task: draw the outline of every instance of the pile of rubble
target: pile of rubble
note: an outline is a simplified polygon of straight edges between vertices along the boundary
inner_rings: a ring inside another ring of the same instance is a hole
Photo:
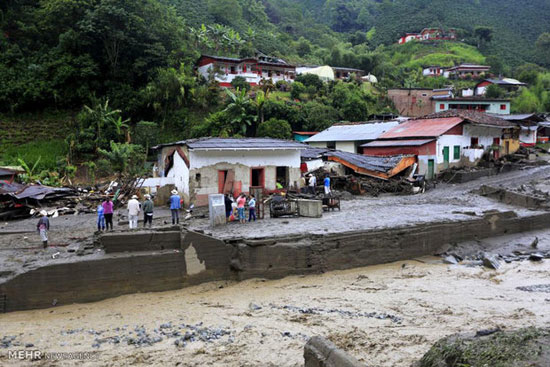
[[[414,181],[409,179],[407,175],[396,175],[386,180],[353,173],[346,175],[339,175],[332,172],[328,172],[322,168],[309,173],[317,177],[317,182],[322,184],[325,176],[329,173],[333,190],[337,192],[333,193],[342,199],[352,199],[352,195],[366,195],[377,196],[384,193],[401,194],[409,194],[414,193]],[[323,191],[322,185],[318,187],[317,192]]]
[[[114,181],[89,187],[67,187],[59,188],[46,186],[39,184],[31,184],[27,185],[16,183],[9,183],[1,182],[0,187],[0,221],[28,218],[37,215],[40,211],[45,210],[51,218],[63,215],[75,215],[94,212],[98,205],[109,195],[112,199],[116,206],[122,206],[132,195],[139,190],[138,184],[139,180],[129,180],[121,183]]]

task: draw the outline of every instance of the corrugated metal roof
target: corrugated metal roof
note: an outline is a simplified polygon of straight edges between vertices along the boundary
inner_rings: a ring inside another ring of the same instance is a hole
[[[309,147],[301,151],[301,158],[305,160],[307,160],[318,159],[322,157],[324,153],[328,152],[330,150],[327,148],[319,148]]]
[[[369,148],[372,147],[383,147],[406,146],[421,146],[431,142],[435,141],[435,139],[408,139],[406,140],[380,140],[371,142],[361,145],[361,147]]]
[[[526,84],[515,79],[509,78],[503,78],[501,79],[486,79],[486,81],[488,81],[494,84],[501,85],[512,85],[525,86]]]
[[[206,150],[210,149],[215,150],[260,150],[264,149],[268,150],[279,149],[304,149],[308,147],[306,145],[295,141],[284,140],[271,138],[217,138],[204,138],[185,140],[171,143],[161,144],[152,149],[157,149],[168,146],[186,145],[193,150]]]
[[[411,138],[426,137],[439,137],[449,130],[463,122],[465,120],[460,117],[450,117],[448,118],[422,119],[408,121],[394,128],[379,137],[382,139]]]
[[[493,114],[487,113],[487,115],[494,117],[500,118],[509,121],[520,121],[529,120],[540,121],[544,121],[542,117],[536,113],[520,114],[503,115],[499,114]]]
[[[350,163],[355,166],[371,171],[383,173],[387,173],[397,166],[406,155],[394,156],[390,157],[370,156],[363,155],[352,153],[340,151],[332,151],[325,154],[329,157],[333,156]]]
[[[16,174],[23,173],[26,171],[19,169],[15,169],[4,167],[0,167],[0,176],[10,176]]]
[[[452,110],[441,111],[441,112],[430,114],[416,119],[434,119],[438,118],[459,117],[469,122],[481,125],[496,126],[506,128],[512,128],[518,126],[496,116],[502,116],[500,115],[490,115],[486,113],[478,111],[461,110],[451,109]]]
[[[374,140],[378,138],[379,136],[393,128],[399,124],[397,121],[389,121],[391,122],[368,123],[360,124],[338,125],[334,125],[310,138],[305,141],[306,143],[313,142],[342,141],[355,141]]]

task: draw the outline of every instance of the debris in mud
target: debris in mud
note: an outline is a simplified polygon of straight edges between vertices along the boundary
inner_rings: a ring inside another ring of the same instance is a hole
[[[498,270],[496,269],[500,268],[500,264],[495,255],[488,254],[484,254],[483,258],[482,259],[483,265],[488,268]]]
[[[531,292],[537,292],[550,293],[550,284],[539,284],[541,285],[521,286],[515,288],[522,291]]]
[[[0,338],[0,347],[5,348],[9,348],[14,346],[18,346],[22,345],[18,342],[16,342],[17,337],[15,336],[3,336],[1,340]]]
[[[529,260],[534,261],[542,261],[544,259],[544,255],[543,255],[540,253],[533,253],[529,255]]]
[[[432,347],[415,366],[424,367],[478,366],[525,367],[546,367],[550,365],[550,354],[544,352],[550,342],[550,329],[536,328],[531,327],[514,331],[506,331],[498,330],[485,335],[455,335],[444,338],[435,343]]]
[[[475,335],[476,337],[487,336],[495,333],[501,331],[501,329],[497,327],[498,328],[490,329],[486,329],[477,331]]]
[[[126,333],[127,327],[117,327],[110,331],[97,331],[93,329],[85,330],[82,328],[62,331],[60,335],[69,335],[86,332],[90,335],[97,336],[92,345],[93,348],[100,348],[102,344],[108,343],[113,344],[118,344],[125,343],[136,348],[150,346],[166,339],[176,338],[173,344],[179,347],[184,347],[187,343],[199,341],[206,342],[211,342],[219,339],[226,335],[231,335],[233,332],[225,328],[215,328],[203,327],[201,323],[194,325],[185,324],[173,325],[171,321],[167,323],[163,323],[158,327],[149,332],[144,325],[138,326],[137,324],[133,329]],[[113,335],[101,337],[98,337],[105,334],[117,334]]]
[[[280,306],[270,304],[269,306],[274,309],[285,310],[298,313],[305,314],[321,315],[324,314],[338,314],[345,317],[356,318],[364,317],[369,318],[374,318],[382,320],[387,319],[391,320],[392,322],[400,324],[403,319],[397,316],[389,314],[373,312],[368,313],[336,309],[326,309],[315,307],[299,307],[290,305]]]

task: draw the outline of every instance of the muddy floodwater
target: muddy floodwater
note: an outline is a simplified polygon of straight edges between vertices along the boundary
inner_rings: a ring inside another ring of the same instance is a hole
[[[48,352],[95,352],[93,361],[84,361],[85,365],[123,366],[127,365],[230,366],[303,366],[303,347],[308,337],[315,335],[325,335],[369,366],[408,366],[420,357],[440,338],[456,332],[468,332],[498,327],[505,329],[535,325],[550,325],[550,294],[546,285],[550,284],[550,261],[536,262],[525,261],[506,264],[496,271],[477,266],[445,265],[435,258],[425,258],[389,264],[308,276],[294,276],[272,281],[256,279],[237,283],[217,282],[170,292],[127,295],[95,303],[70,305],[50,309],[20,312],[0,315],[0,364],[14,365],[23,363],[8,359],[8,349],[36,349]],[[81,365],[82,361],[65,361],[57,365]],[[56,365],[53,361],[39,361],[32,365]],[[528,291],[516,288],[534,286]]]

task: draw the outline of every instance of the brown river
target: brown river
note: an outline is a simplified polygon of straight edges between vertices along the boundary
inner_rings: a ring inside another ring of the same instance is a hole
[[[423,355],[436,340],[449,334],[499,327],[506,329],[534,325],[550,326],[550,286],[536,292],[518,291],[517,286],[550,284],[550,260],[538,263],[527,261],[505,264],[497,271],[484,268],[442,264],[434,257],[309,276],[294,276],[272,281],[256,279],[239,283],[217,282],[175,291],[128,295],[89,304],[77,304],[42,310],[19,312],[0,315],[0,365],[81,365],[124,366],[128,365],[183,366],[303,366],[303,347],[308,337],[315,335],[326,336],[369,366],[408,366]],[[31,362],[9,358],[8,351],[23,349],[52,353],[63,352],[93,352],[85,355],[92,360],[42,360]],[[10,346],[2,348],[7,339],[11,340]]]

